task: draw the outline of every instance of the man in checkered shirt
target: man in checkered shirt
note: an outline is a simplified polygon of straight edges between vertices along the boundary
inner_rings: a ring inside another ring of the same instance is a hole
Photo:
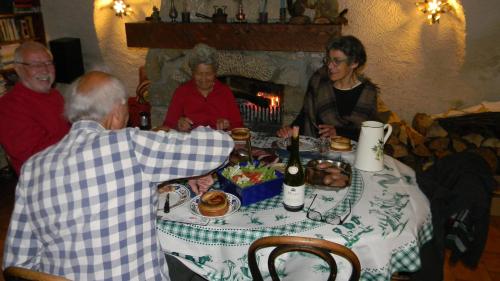
[[[59,142],[31,158],[23,167],[16,191],[16,200],[5,246],[3,267],[19,266],[63,276],[73,280],[169,280],[168,267],[160,250],[155,227],[157,201],[156,188],[157,183],[168,180],[204,175],[215,169],[225,162],[234,144],[229,135],[203,127],[189,133],[141,131],[135,128],[124,128],[128,120],[127,97],[123,84],[113,76],[100,72],[89,72],[71,85],[66,104],[66,115],[73,125],[68,135]]]

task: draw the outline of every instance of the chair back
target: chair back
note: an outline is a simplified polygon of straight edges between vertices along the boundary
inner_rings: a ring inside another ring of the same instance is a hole
[[[63,277],[50,274],[36,271],[20,267],[11,266],[4,270],[4,277],[6,281],[68,281],[70,280]]]
[[[340,256],[348,260],[352,266],[352,271],[349,281],[359,280],[360,276],[360,263],[355,253],[345,246],[332,242],[326,240],[306,237],[288,236],[270,236],[258,239],[251,244],[248,251],[248,263],[254,281],[262,281],[263,279],[257,264],[256,256],[256,252],[261,249],[269,247],[277,247],[271,251],[268,260],[268,266],[270,275],[273,281],[280,281],[275,266],[275,259],[279,256],[285,253],[298,251],[313,254],[323,259],[330,266],[330,274],[327,280],[331,281],[335,280],[337,273],[337,265],[331,254]]]

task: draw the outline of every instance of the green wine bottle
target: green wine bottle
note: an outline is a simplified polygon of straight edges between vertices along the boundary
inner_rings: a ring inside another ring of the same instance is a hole
[[[305,188],[305,174],[300,160],[299,149],[299,127],[294,125],[293,129],[291,142],[290,157],[287,164],[284,177],[283,188],[283,205],[286,210],[294,212],[302,210],[304,206]]]

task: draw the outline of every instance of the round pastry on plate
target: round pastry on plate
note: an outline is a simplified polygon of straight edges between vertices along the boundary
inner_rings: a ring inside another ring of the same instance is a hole
[[[205,193],[201,197],[198,205],[199,213],[205,216],[221,216],[227,213],[229,208],[229,204],[228,199],[224,191],[210,191]]]
[[[335,137],[331,137],[330,147],[332,150],[341,151],[351,151],[352,149],[351,140],[348,138],[341,136],[333,136]]]
[[[237,141],[246,140],[250,138],[250,130],[247,128],[235,128],[231,130],[231,136],[233,139]]]

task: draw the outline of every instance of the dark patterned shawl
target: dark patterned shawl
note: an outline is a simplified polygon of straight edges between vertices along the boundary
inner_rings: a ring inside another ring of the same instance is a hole
[[[378,87],[363,76],[358,79],[364,84],[364,88],[354,108],[350,115],[341,117],[337,108],[342,105],[337,103],[334,92],[333,82],[329,78],[326,67],[322,67],[313,74],[309,81],[308,87],[304,98],[303,107],[300,114],[292,124],[301,126],[301,134],[309,136],[318,137],[318,131],[314,124],[327,124],[334,125],[339,130],[355,131],[359,133],[360,127],[362,122],[368,120],[378,120],[377,113],[377,103]]]

